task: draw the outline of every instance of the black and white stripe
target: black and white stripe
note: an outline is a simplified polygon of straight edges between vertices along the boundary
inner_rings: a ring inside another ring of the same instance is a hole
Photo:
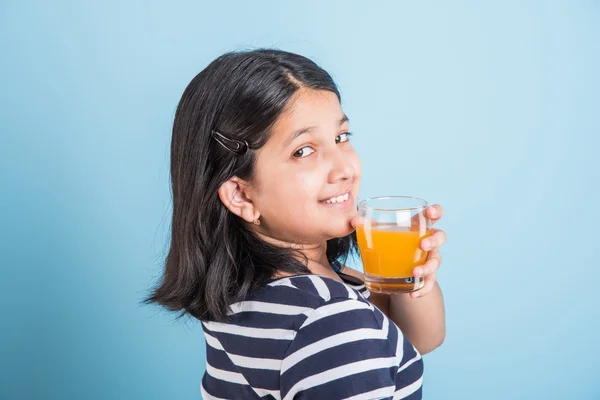
[[[395,324],[370,303],[368,290],[361,281],[337,271],[345,283],[316,275],[301,275],[274,280],[262,290],[254,293],[245,301],[231,305],[229,323],[203,322],[207,349],[207,366],[201,388],[203,399],[311,399],[324,398],[367,399],[371,398],[406,399],[420,399],[423,368],[421,356],[405,338]]]

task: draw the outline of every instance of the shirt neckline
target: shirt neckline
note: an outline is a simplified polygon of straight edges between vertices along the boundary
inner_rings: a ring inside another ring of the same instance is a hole
[[[351,275],[346,274],[342,272],[334,271],[342,279],[343,283],[345,283],[356,286],[360,286],[364,285],[364,282],[357,278]],[[316,274],[295,274],[297,275],[286,276],[278,278],[268,280],[266,284],[270,284],[287,278],[292,278],[306,276],[315,276],[323,278],[332,279],[328,277]]]

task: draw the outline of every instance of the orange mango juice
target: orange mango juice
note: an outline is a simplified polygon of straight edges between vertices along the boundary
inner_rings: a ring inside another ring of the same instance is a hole
[[[371,227],[358,226],[356,232],[365,274],[385,278],[403,278],[413,276],[413,271],[415,267],[422,265],[426,262],[427,252],[420,249],[420,244],[423,239],[431,235],[430,229],[420,231],[407,228],[401,228],[394,225],[379,225]]]

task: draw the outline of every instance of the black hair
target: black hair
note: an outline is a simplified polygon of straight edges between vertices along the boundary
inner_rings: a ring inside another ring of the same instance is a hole
[[[265,286],[275,273],[307,274],[311,272],[296,250],[277,247],[260,239],[246,226],[246,222],[229,211],[218,198],[218,188],[233,176],[249,181],[253,179],[256,149],[264,145],[269,138],[270,130],[290,99],[299,88],[332,91],[341,100],[339,92],[331,76],[311,60],[300,55],[273,49],[258,50],[230,52],[219,57],[193,78],[185,90],[176,110],[172,134],[170,168],[173,203],[170,245],[161,281],[144,302],[159,304],[172,311],[180,311],[182,316],[188,314],[202,321],[226,321],[230,304],[246,299],[248,294]],[[330,262],[343,261],[352,252],[356,252],[356,238],[354,233],[345,237],[329,240],[327,244],[327,257]],[[250,150],[240,156],[228,150],[210,135],[215,131],[230,138],[248,143]]]

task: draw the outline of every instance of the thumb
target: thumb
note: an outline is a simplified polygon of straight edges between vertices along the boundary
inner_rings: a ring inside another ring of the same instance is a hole
[[[357,215],[353,217],[352,218],[350,221],[351,226],[355,229],[360,225],[364,224],[365,217],[360,215]]]

